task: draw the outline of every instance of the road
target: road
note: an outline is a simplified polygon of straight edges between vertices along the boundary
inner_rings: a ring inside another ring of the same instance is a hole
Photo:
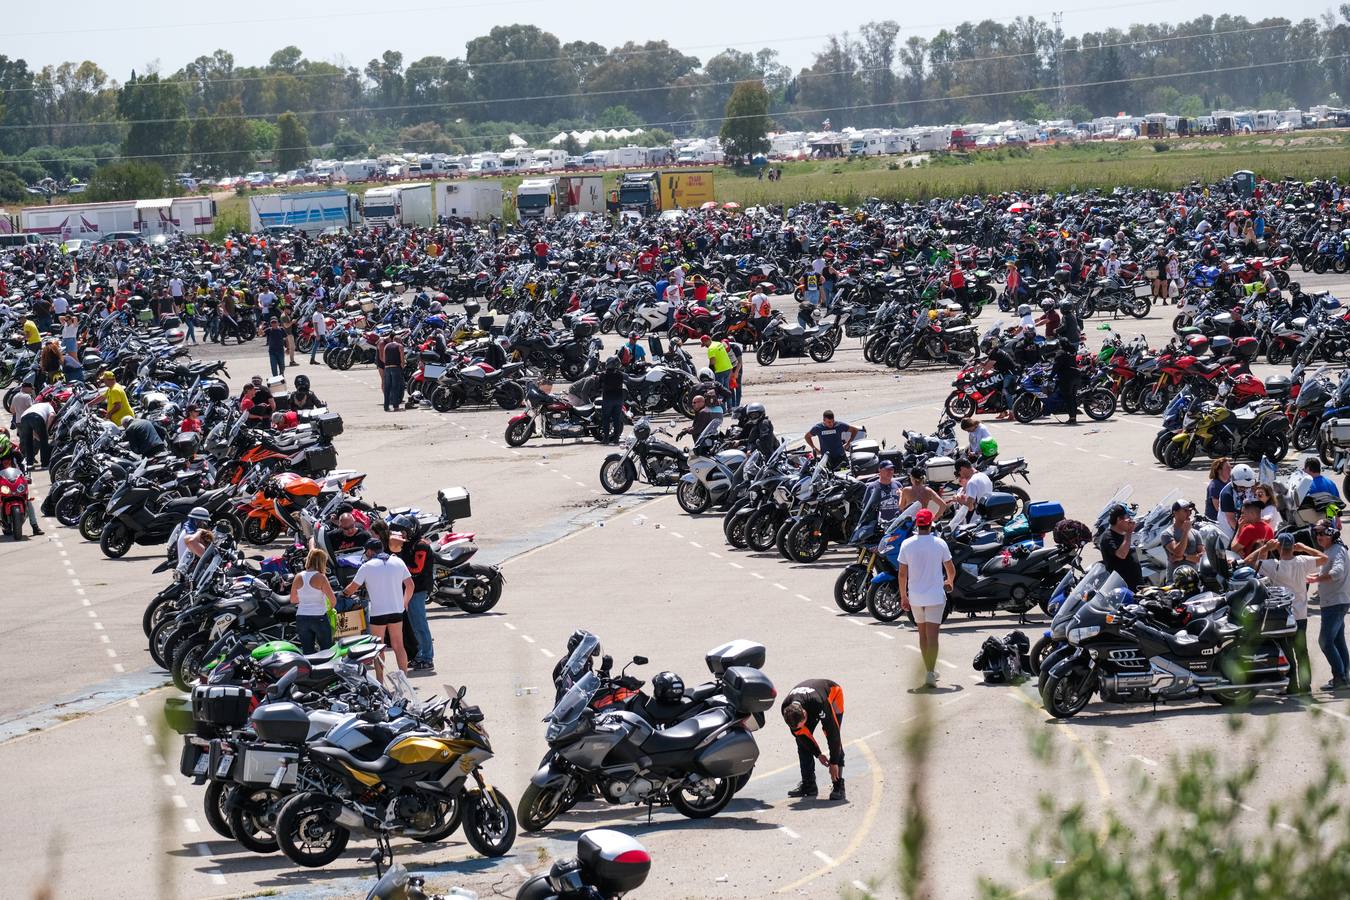
[[[664,489],[611,497],[598,488],[603,447],[538,441],[513,451],[501,440],[508,414],[498,409],[383,413],[372,368],[341,373],[301,364],[318,394],[345,417],[339,464],[368,472],[367,496],[384,503],[434,507],[437,487],[468,486],[483,560],[503,563],[507,581],[502,603],[487,616],[432,612],[438,673],[413,680],[423,695],[464,684],[484,710],[498,756],[487,764],[487,775],[516,801],[545,750],[541,721],[551,703],[549,673],[573,628],[593,629],[616,659],[646,655],[645,679],[668,667],[693,684],[702,679],[704,651],[732,637],[757,639],[769,647],[766,671],[782,693],[807,677],[831,677],[845,688],[848,803],[791,802],[785,793],[798,779],[791,737],[774,715],[758,738],[762,755],[753,781],[721,815],[702,823],[631,808],[581,807],[540,837],[523,837],[502,861],[479,860],[458,834],[436,846],[395,843],[398,857],[442,890],[458,884],[491,896],[570,852],[578,830],[606,822],[638,835],[656,861],[643,898],[895,895],[901,813],[913,779],[920,783],[930,824],[929,868],[936,896],[971,897],[981,876],[1036,892],[1025,860],[1041,794],[1094,811],[1129,806],[1136,778],[1161,778],[1173,756],[1193,748],[1224,747],[1235,761],[1255,752],[1267,759],[1252,824],[1314,770],[1320,735],[1350,720],[1350,700],[1320,693],[1309,703],[1263,698],[1242,716],[1252,727],[1234,733],[1224,712],[1208,701],[1160,707],[1109,707],[1096,702],[1070,723],[1049,722],[1032,687],[985,686],[970,663],[983,639],[1018,627],[1013,617],[953,619],[943,631],[940,690],[923,694],[914,629],[841,614],[831,599],[842,551],[809,566],[726,547],[717,516],[688,517]],[[52,520],[39,540],[0,546],[0,561],[14,600],[0,643],[7,689],[0,699],[0,763],[19,793],[5,808],[0,861],[10,873],[12,897],[30,897],[44,884],[60,896],[126,897],[362,896],[372,872],[364,840],[322,872],[297,869],[281,855],[255,856],[211,832],[201,813],[201,791],[177,774],[177,738],[161,734],[165,674],[150,664],[139,617],[163,577],[151,574],[159,550],[139,547],[117,562]],[[991,425],[1004,455],[1030,459],[1033,498],[1061,500],[1073,517],[1088,521],[1123,484],[1147,507],[1173,488],[1201,500],[1204,470],[1174,472],[1154,465],[1148,447],[1157,420],[1119,415],[1100,425]],[[764,401],[781,435],[801,434],[827,406],[878,438],[899,439],[902,429],[931,430],[951,383],[949,369],[894,371],[863,363],[856,341],[847,340],[830,364],[785,359],[766,369],[749,362],[745,396]],[[258,343],[224,349],[236,382],[266,366]],[[921,716],[928,719],[933,751],[917,773],[902,742]],[[1114,328],[1161,342],[1169,334],[1170,308],[1141,321],[1121,320]],[[1350,296],[1345,278],[1299,276],[1304,283]],[[1315,677],[1325,681],[1328,668],[1314,646]]]

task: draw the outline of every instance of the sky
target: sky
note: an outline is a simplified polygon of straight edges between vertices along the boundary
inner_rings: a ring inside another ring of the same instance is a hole
[[[1139,22],[1182,21],[1201,15],[1244,15],[1254,21],[1274,13],[1296,20],[1323,15],[1331,4],[1314,0],[1288,0],[1274,9],[1262,0],[1227,0],[1223,4],[1176,0],[1041,0],[1013,6],[998,0],[967,0],[958,7],[918,4],[887,8],[859,0],[836,0],[827,4],[797,0],[761,3],[684,0],[675,14],[661,6],[597,3],[593,0],[451,0],[437,3],[424,0],[271,0],[265,4],[189,5],[177,0],[136,0],[130,3],[110,3],[105,0],[63,0],[56,15],[42,3],[6,2],[0,32],[0,54],[26,59],[32,69],[69,60],[92,60],[119,81],[151,66],[166,74],[217,48],[232,52],[238,65],[263,65],[275,50],[294,43],[310,58],[360,67],[386,49],[401,50],[407,63],[427,55],[461,57],[466,42],[498,25],[528,22],[553,33],[563,41],[590,40],[607,46],[661,39],[703,61],[728,46],[751,51],[767,46],[779,50],[781,61],[795,69],[808,65],[828,34],[853,31],[863,22],[890,17],[901,23],[901,43],[912,33],[927,36],[962,21],[1031,15],[1048,21],[1055,8],[1064,12],[1064,31],[1069,35]]]

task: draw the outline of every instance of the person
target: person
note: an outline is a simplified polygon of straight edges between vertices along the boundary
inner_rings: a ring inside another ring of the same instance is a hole
[[[894,479],[894,463],[889,460],[884,460],[879,464],[877,480],[869,484],[864,496],[859,522],[865,522],[869,516],[875,514],[878,526],[884,532],[887,527],[903,508],[901,504],[902,488]]]
[[[927,484],[927,472],[925,466],[917,465],[909,471],[909,484],[903,489],[899,503],[899,509],[904,510],[916,502],[933,513],[936,518],[942,518],[950,504],[941,497],[939,493]]]
[[[63,315],[60,320],[62,324],[60,345],[63,351],[72,353],[77,352],[78,344],[79,318],[73,315]]]
[[[286,334],[277,317],[271,317],[265,329],[265,334],[272,376],[284,376],[286,365]]]
[[[411,632],[416,651],[408,666],[410,671],[434,672],[434,658],[433,641],[429,628],[426,605],[434,584],[435,557],[430,543],[420,536],[416,520],[409,515],[395,517],[390,527],[389,544],[391,552],[403,560],[413,578],[413,591],[408,601],[406,622]]]
[[[404,348],[397,335],[391,335],[380,350],[384,365],[384,411],[396,411],[402,404],[405,374],[404,369],[405,361]]]
[[[724,339],[722,343],[727,351],[732,363],[732,369],[729,376],[728,385],[732,395],[731,401],[732,407],[740,407],[742,400],[742,388],[744,373],[744,348],[734,340]]]
[[[688,435],[696,442],[700,439],[709,426],[715,421],[721,421],[722,413],[716,413],[709,407],[706,396],[696,393],[691,400],[691,407],[694,413],[690,426],[682,430],[675,435],[675,439]]]
[[[1102,555],[1103,565],[1107,571],[1119,574],[1122,579],[1130,590],[1135,590],[1143,580],[1142,570],[1132,551],[1132,539],[1136,523],[1129,509],[1123,505],[1116,505],[1109,512],[1109,527],[1101,537],[1099,545]]]
[[[28,471],[26,463],[18,447],[13,443],[7,430],[0,427],[0,470],[11,468],[16,468],[24,472]],[[39,526],[36,512],[37,502],[32,495],[30,486],[30,494],[27,506],[27,516],[31,531],[35,537],[44,533]],[[16,539],[26,539],[20,534],[15,534]]]
[[[1335,482],[1323,475],[1321,461],[1317,456],[1311,456],[1305,459],[1303,466],[1303,472],[1309,475],[1312,479],[1307,493],[1310,495],[1316,493],[1325,493],[1333,495],[1337,500],[1341,499],[1340,492]]]
[[[365,529],[361,527],[350,511],[339,514],[336,531],[329,529],[325,530],[325,541],[329,554],[334,557],[341,554],[364,547],[371,537],[370,533]]]
[[[210,515],[209,510],[199,506],[191,509],[183,523],[176,540],[177,572],[186,573],[191,569],[196,560],[202,556],[211,542]]]
[[[1218,516],[1218,509],[1220,494],[1231,478],[1232,463],[1228,457],[1219,457],[1212,462],[1209,472],[1209,478],[1206,491],[1204,514],[1206,518],[1216,522]]]
[[[639,336],[637,332],[631,332],[625,344],[620,347],[617,353],[622,365],[627,367],[643,361],[646,355],[645,349],[639,342]]]
[[[328,612],[336,607],[336,597],[327,575],[328,557],[323,549],[315,547],[306,554],[304,570],[294,576],[290,591],[290,603],[297,606],[295,621],[302,653],[308,654],[327,649],[333,644],[333,634]]]
[[[123,430],[128,448],[134,453],[143,457],[151,457],[163,452],[166,448],[165,441],[154,423],[144,418],[128,416],[120,424]]]
[[[1004,408],[998,412],[997,419],[1007,419],[1011,417],[1011,409],[1015,398],[1013,392],[1021,366],[1008,348],[1000,342],[995,342],[992,346],[988,355],[995,371],[1000,379],[1000,388],[1004,404]]]
[[[1312,672],[1307,643],[1308,598],[1309,580],[1328,559],[1325,553],[1297,542],[1291,533],[1282,533],[1274,540],[1265,542],[1253,548],[1244,561],[1273,583],[1289,590],[1293,596],[1292,611],[1297,629],[1293,640],[1295,664],[1292,668],[1288,692],[1292,694],[1310,693]]]
[[[113,372],[109,370],[102,373],[99,380],[104,389],[102,398],[98,402],[104,406],[106,419],[114,423],[119,423],[126,417],[132,414],[132,409],[123,386],[116,382],[116,378]]]
[[[1226,540],[1231,543],[1237,532],[1239,514],[1256,482],[1256,473],[1249,464],[1241,463],[1230,468],[1229,483],[1220,491],[1216,524]]]
[[[915,517],[916,532],[902,543],[899,551],[897,580],[902,609],[910,611],[919,633],[920,651],[926,672],[924,688],[936,688],[938,677],[936,669],[939,651],[939,633],[947,602],[946,593],[952,589],[955,577],[955,569],[949,548],[943,539],[931,532],[934,519],[932,511],[925,508],[918,511]]]
[[[179,433],[201,433],[202,429],[202,422],[199,409],[196,405],[189,405],[185,411],[184,417],[179,426]]]
[[[1056,377],[1063,412],[1067,415],[1067,425],[1077,425],[1079,381],[1081,377],[1074,346],[1062,341],[1052,364],[1053,373]]]
[[[841,732],[844,703],[842,687],[830,679],[805,679],[788,692],[781,705],[781,714],[795,740],[798,755],[801,780],[787,795],[792,798],[815,798],[818,793],[815,774],[815,762],[828,766],[833,788],[828,798],[833,801],[847,800],[842,770],[845,760]],[[821,725],[829,752],[828,757],[823,753],[814,735],[816,724]]]
[[[24,318],[22,326],[26,348],[32,352],[36,353],[40,350],[42,341],[41,333],[36,323],[30,314]]]
[[[961,487],[953,502],[964,506],[968,511],[966,519],[971,520],[975,513],[979,502],[993,493],[993,483],[987,474],[976,469],[968,457],[956,460],[955,473]]]
[[[1273,532],[1278,532],[1284,522],[1274,502],[1274,490],[1267,484],[1257,484],[1253,490],[1253,498],[1262,504],[1260,516],[1262,521],[1266,523]]]
[[[30,404],[18,422],[17,430],[20,448],[30,470],[34,468],[38,460],[44,468],[50,464],[51,448],[49,436],[49,430],[56,413],[55,407],[48,401],[40,401]]]
[[[35,401],[35,389],[33,384],[26,380],[20,386],[10,403],[9,410],[11,414],[10,425],[16,427],[18,422]]]
[[[284,333],[285,343],[288,359],[287,364],[291,366],[297,366],[298,362],[295,358],[296,342],[295,337],[296,325],[289,312],[283,309],[280,318],[280,324]]]
[[[625,387],[625,377],[618,356],[613,356],[606,360],[604,371],[599,376],[601,391],[601,409],[598,439],[601,444],[618,444],[624,430],[623,407]]]
[[[861,429],[844,422],[837,421],[832,410],[825,410],[822,414],[822,421],[812,426],[804,435],[805,442],[815,454],[824,456],[828,466],[833,468],[841,466],[847,461],[847,450]]]
[[[52,340],[46,342],[42,347],[38,362],[38,387],[55,382],[61,374],[62,366],[62,354],[58,341]]]
[[[248,422],[251,426],[265,428],[270,426],[271,417],[276,410],[275,399],[267,387],[255,383],[246,387],[252,387],[252,391],[248,396],[249,404],[247,408],[247,416]],[[260,378],[255,377],[256,381],[261,382]]]
[[[1060,301],[1059,308],[1062,316],[1056,332],[1060,345],[1075,349],[1082,340],[1082,326],[1074,300],[1066,298]]]
[[[310,380],[307,375],[297,375],[294,381],[294,388],[291,394],[291,406],[293,410],[309,410],[322,407],[324,403],[312,392]]]
[[[326,317],[322,308],[317,306],[311,316],[311,321],[313,332],[310,361],[310,365],[317,365],[316,356],[326,348],[327,344],[327,324]]]
[[[380,539],[372,537],[365,544],[365,559],[351,582],[344,590],[345,596],[352,596],[365,586],[369,599],[369,632],[394,650],[397,668],[406,675],[408,664],[402,634],[404,616],[413,591],[413,580],[407,566],[401,559],[386,552]],[[376,659],[377,678],[383,678],[382,660]]]
[[[709,365],[712,370],[715,381],[724,388],[731,390],[730,381],[734,366],[728,350],[722,341],[713,341],[708,335],[701,336],[700,342],[707,352]]]
[[[968,454],[972,459],[991,458],[997,455],[997,445],[987,427],[974,417],[965,417],[960,422],[960,427],[968,436]]]
[[[1350,655],[1345,636],[1345,617],[1350,601],[1350,561],[1334,520],[1324,520],[1313,527],[1315,544],[1326,557],[1318,573],[1308,576],[1308,584],[1317,584],[1321,620],[1320,624],[1319,645],[1332,670],[1332,679],[1323,686],[1324,690],[1337,690],[1350,686]]]
[[[1168,560],[1167,577],[1171,577],[1176,568],[1182,565],[1198,565],[1203,554],[1203,549],[1199,536],[1193,529],[1193,517],[1195,506],[1191,501],[1179,500],[1172,504],[1172,525],[1162,534],[1162,544]]]

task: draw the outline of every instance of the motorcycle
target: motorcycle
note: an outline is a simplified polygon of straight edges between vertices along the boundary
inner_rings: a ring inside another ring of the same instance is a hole
[[[756,360],[760,365],[768,366],[780,358],[797,358],[809,355],[812,360],[823,363],[831,359],[835,351],[835,344],[828,329],[822,330],[813,326],[808,328],[799,323],[788,325],[781,313],[775,313],[761,333],[759,345],[756,350]]]
[[[538,434],[542,437],[559,439],[592,437],[598,440],[601,434],[600,408],[592,404],[576,405],[567,400],[545,392],[532,383],[526,391],[527,411],[513,416],[506,426],[504,440],[512,448],[524,446],[533,435]],[[625,410],[624,417],[625,424],[631,424],[631,419]]]
[[[435,563],[434,578],[435,587],[429,598],[444,607],[456,607],[466,612],[477,614],[487,612],[499,602],[505,580],[498,566],[474,564],[470,561],[477,551],[474,533],[460,533],[453,530],[454,520],[471,516],[470,496],[464,488],[444,488],[438,492],[442,521],[447,531],[431,541]]]
[[[23,539],[22,530],[27,514],[29,501],[29,488],[27,476],[16,467],[8,467],[0,471],[0,528],[15,541]]]
[[[602,487],[610,494],[623,494],[637,481],[660,487],[672,487],[678,485],[681,478],[688,470],[685,453],[671,443],[653,438],[650,421],[645,416],[635,421],[633,437],[623,439],[624,452],[609,454],[602,463],[599,476]]]

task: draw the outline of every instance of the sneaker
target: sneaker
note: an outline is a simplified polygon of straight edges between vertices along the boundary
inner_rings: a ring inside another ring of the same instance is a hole
[[[926,673],[924,684],[924,688],[935,688],[937,685],[937,673],[932,671]]]
[[[32,534],[35,536],[39,536],[45,533],[39,528],[32,528]]]
[[[832,783],[832,789],[828,799],[831,801],[846,801],[845,780],[841,779]]]
[[[1334,677],[1320,688],[1326,691],[1334,691],[1339,690],[1347,686],[1347,682],[1343,679]]]
[[[788,792],[788,797],[793,798],[815,798],[818,794],[817,786],[813,783],[803,782]]]

